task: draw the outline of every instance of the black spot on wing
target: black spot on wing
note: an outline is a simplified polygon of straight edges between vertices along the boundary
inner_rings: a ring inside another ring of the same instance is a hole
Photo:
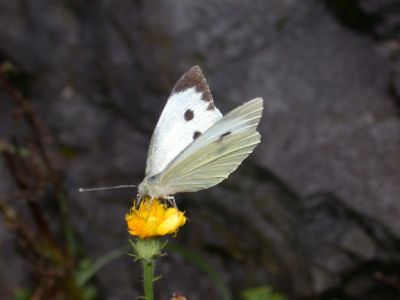
[[[189,121],[193,119],[194,118],[194,114],[192,110],[191,109],[187,109],[184,114],[184,119],[187,121]]]
[[[201,132],[197,131],[196,130],[193,134],[193,139],[194,139],[198,138],[201,134]]]
[[[226,132],[220,135],[219,139],[218,140],[218,141],[222,141],[224,137],[225,137],[231,134],[231,131],[227,131],[229,132]]]

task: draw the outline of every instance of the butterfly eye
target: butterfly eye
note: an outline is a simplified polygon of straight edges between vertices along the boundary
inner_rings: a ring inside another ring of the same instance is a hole
[[[156,175],[154,175],[149,178],[151,180],[155,180],[156,179]]]

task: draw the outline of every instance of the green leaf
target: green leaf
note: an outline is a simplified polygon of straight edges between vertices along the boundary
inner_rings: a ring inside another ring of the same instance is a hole
[[[12,300],[30,300],[31,298],[31,292],[27,290],[23,289],[17,289],[14,293]]]
[[[247,289],[242,292],[242,298],[245,300],[287,300],[287,298],[281,294],[272,290],[270,287],[266,286],[257,286],[259,287],[255,287]]]
[[[113,260],[126,253],[128,249],[126,246],[124,246],[113,250],[97,259],[93,264],[88,260],[82,260],[80,263],[78,272],[75,274],[78,285],[82,287],[102,268],[107,264]]]

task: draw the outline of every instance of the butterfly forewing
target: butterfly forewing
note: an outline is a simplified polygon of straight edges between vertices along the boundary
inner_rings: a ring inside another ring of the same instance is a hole
[[[253,150],[260,141],[260,135],[256,129],[262,114],[263,103],[261,98],[257,98],[240,106],[229,113],[211,127],[183,151],[172,161],[168,165],[161,175],[160,184],[168,194],[174,194],[180,192],[189,192],[212,187],[228,177]]]
[[[146,167],[146,175],[153,175],[159,173],[190,144],[196,139],[200,137],[205,131],[222,118],[222,114],[215,106],[207,83],[199,66],[194,66],[178,80],[162,112],[153,134],[149,149]]]

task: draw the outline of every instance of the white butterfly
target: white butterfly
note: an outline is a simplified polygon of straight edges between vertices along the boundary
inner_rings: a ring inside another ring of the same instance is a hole
[[[257,129],[263,110],[263,98],[257,98],[245,103],[223,116],[215,106],[207,83],[199,66],[194,66],[178,80],[162,112],[152,136],[148,153],[145,178],[139,185],[138,190],[140,197],[148,196],[152,198],[166,198],[180,192],[192,192],[209,188],[219,183],[228,177],[254,149],[260,141],[260,135]]]
[[[138,199],[146,197],[162,199],[173,199],[173,195],[180,192],[192,192],[212,187],[227,178],[250,154],[260,141],[260,135],[257,129],[263,110],[263,98],[256,98],[241,105],[224,116],[215,106],[207,83],[199,66],[194,66],[177,81],[159,119],[151,139],[147,158],[145,178],[138,187]],[[83,191],[109,189],[109,188],[79,189]],[[110,188],[131,187],[131,185],[123,185]]]

